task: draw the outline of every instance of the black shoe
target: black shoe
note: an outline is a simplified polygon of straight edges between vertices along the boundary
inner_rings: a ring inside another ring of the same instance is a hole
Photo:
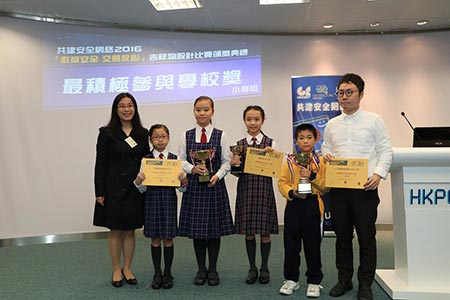
[[[207,274],[206,271],[198,271],[194,280],[194,284],[197,285],[201,285],[205,284],[207,278]]]
[[[217,286],[220,282],[220,280],[217,272],[209,272],[208,275],[208,285],[211,286]]]
[[[138,281],[137,283],[137,278],[131,278],[127,279],[122,269],[122,273],[124,280],[125,278],[126,283],[130,285],[137,285]]]
[[[162,285],[164,289],[169,289],[173,287],[173,277],[170,275],[164,275],[162,279]]]
[[[360,285],[358,291],[358,300],[373,300],[373,296],[371,287],[370,286]]]
[[[330,290],[329,295],[333,297],[338,297],[343,295],[348,291],[353,289],[353,286],[351,281],[347,282],[339,282]]]
[[[250,269],[246,278],[245,281],[248,284],[254,284],[258,278],[258,270],[256,269]]]
[[[117,287],[117,288],[122,287],[123,283],[123,279],[121,279],[117,281],[114,281],[113,278],[111,282],[112,286]],[[114,275],[114,271],[112,275],[113,277]]]
[[[160,289],[163,284],[163,279],[162,275],[158,274],[157,274],[153,276],[152,284],[151,285],[152,289]]]
[[[261,284],[265,284],[269,283],[270,279],[270,274],[269,270],[265,269],[261,269],[260,272],[259,281]]]

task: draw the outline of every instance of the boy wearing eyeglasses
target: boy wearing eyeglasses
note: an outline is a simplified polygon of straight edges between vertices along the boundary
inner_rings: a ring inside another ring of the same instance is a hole
[[[322,152],[326,161],[330,161],[333,157],[346,158],[368,158],[368,180],[364,185],[364,189],[356,189],[334,188],[330,189],[332,221],[333,227],[336,234],[336,267],[338,271],[338,283],[330,290],[329,295],[333,297],[340,297],[353,288],[352,280],[353,272],[353,251],[352,246],[353,232],[355,228],[358,238],[360,263],[357,274],[359,283],[358,300],[369,300],[373,299],[371,286],[375,275],[377,255],[375,222],[377,218],[377,208],[380,201],[378,194],[378,189],[381,179],[385,179],[389,170],[392,160],[393,152],[385,124],[380,116],[376,113],[365,111],[360,108],[360,103],[363,98],[365,83],[359,75],[348,73],[341,78],[338,85],[338,100],[342,110],[342,114],[330,120],[325,130]]]

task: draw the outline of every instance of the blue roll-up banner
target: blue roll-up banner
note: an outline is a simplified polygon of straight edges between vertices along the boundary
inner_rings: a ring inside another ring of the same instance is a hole
[[[337,97],[337,85],[341,77],[340,75],[330,75],[328,76],[297,76],[291,78],[292,90],[293,134],[297,125],[304,123],[308,123],[314,126],[320,135],[320,139],[315,146],[315,153],[320,154],[323,138],[323,132],[329,120],[341,113]],[[330,201],[328,193],[322,196],[325,207],[324,232],[333,231],[331,222]],[[300,151],[293,136],[294,153]]]

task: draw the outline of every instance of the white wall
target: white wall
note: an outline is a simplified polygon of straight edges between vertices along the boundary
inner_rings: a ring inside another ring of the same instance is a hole
[[[215,125],[225,130],[232,141],[239,139],[246,133],[241,111],[248,105],[257,104],[265,108],[267,119],[263,129],[267,135],[275,138],[281,151],[291,151],[291,110],[290,77],[302,75],[331,75],[353,72],[361,74],[366,82],[366,91],[362,106],[383,116],[389,130],[393,145],[397,147],[411,146],[412,132],[399,113],[404,110],[415,126],[449,126],[450,121],[446,111],[450,81],[450,32],[398,35],[314,36],[260,36],[195,34],[123,30],[40,23],[0,17],[0,56],[1,60],[0,83],[0,238],[6,238],[65,233],[97,231],[92,225],[92,213],[94,204],[93,175],[97,129],[109,120],[110,107],[72,110],[43,110],[41,97],[42,71],[41,62],[46,45],[42,33],[50,34],[57,31],[97,32],[114,34],[126,38],[170,37],[175,40],[179,37],[188,35],[191,39],[247,40],[260,42],[262,47],[263,93],[260,99],[251,98],[216,102]],[[192,103],[160,106],[139,106],[140,113],[146,127],[154,123],[166,123],[171,131],[171,150],[177,152],[179,138],[183,131],[193,126]],[[382,200],[379,210],[378,223],[392,223],[390,180],[383,182],[380,191]],[[227,183],[233,210],[235,197],[236,179],[227,175]],[[276,190],[280,223],[282,223],[284,200]]]

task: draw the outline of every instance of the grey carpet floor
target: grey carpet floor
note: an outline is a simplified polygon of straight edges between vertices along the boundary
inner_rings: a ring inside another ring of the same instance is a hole
[[[243,236],[234,235],[222,238],[222,243],[218,266],[219,275],[221,279],[220,286],[194,286],[193,281],[196,271],[196,264],[191,240],[184,238],[175,238],[175,256],[173,264],[174,287],[169,290],[152,290],[148,285],[153,275],[152,263],[150,257],[150,240],[142,237],[142,233],[138,231],[136,250],[132,269],[140,283],[136,286],[125,285],[121,288],[111,287],[111,268],[108,249],[108,244],[106,239],[0,248],[0,299],[111,299],[144,299],[167,300],[178,299],[182,300],[199,299],[238,299],[279,300],[306,299],[305,263],[302,256],[300,287],[292,296],[282,296],[278,292],[283,280],[283,247],[282,234],[273,237],[269,266],[272,280],[266,285],[259,284],[247,285],[244,280],[248,270],[248,265]],[[325,237],[322,244],[322,258],[324,277],[322,295],[319,299],[337,299],[328,296],[328,292],[337,280],[337,275],[334,265],[335,256],[334,251],[335,237]],[[378,269],[392,269],[394,265],[392,231],[379,231],[377,235],[378,243]],[[373,289],[375,299],[382,300],[391,298],[374,282]],[[357,299],[357,282],[355,274],[353,281],[355,285],[354,289],[338,299],[342,300]],[[357,241],[354,240],[355,265],[358,266]]]

